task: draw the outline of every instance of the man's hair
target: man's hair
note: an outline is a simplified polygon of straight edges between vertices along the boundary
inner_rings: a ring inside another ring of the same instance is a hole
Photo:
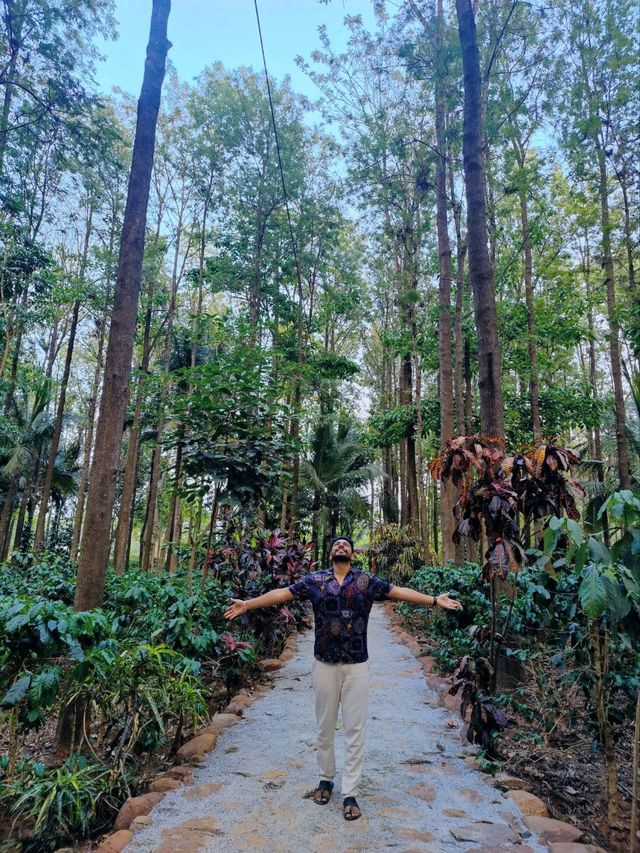
[[[344,541],[348,542],[351,548],[352,554],[355,550],[353,540],[347,536],[337,536],[332,538],[329,544],[329,553],[330,553],[335,543],[339,541]]]

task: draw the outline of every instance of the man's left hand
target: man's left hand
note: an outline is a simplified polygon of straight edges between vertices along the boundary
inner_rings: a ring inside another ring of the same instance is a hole
[[[453,599],[446,594],[442,594],[437,596],[435,602],[438,606],[444,609],[449,609],[456,610],[463,609],[463,606],[460,602]]]

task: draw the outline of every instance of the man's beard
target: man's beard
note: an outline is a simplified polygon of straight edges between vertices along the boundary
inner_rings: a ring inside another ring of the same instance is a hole
[[[339,553],[333,556],[333,560],[334,562],[343,563],[349,563],[351,562],[351,558],[347,555],[345,554]]]

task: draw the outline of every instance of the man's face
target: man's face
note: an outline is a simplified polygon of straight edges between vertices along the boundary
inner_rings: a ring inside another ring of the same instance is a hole
[[[339,539],[333,544],[330,555],[331,559],[336,562],[350,562],[352,557],[352,549],[350,544],[348,541]]]

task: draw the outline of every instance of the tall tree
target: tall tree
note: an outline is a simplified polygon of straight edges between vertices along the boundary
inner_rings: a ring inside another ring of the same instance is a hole
[[[441,448],[454,436],[454,411],[451,304],[452,274],[451,246],[449,236],[447,185],[447,162],[445,80],[447,73],[447,52],[444,39],[445,25],[442,0],[438,0],[435,20],[431,23],[422,13],[416,3],[410,2],[411,8],[422,24],[428,39],[433,41],[433,75],[435,106],[436,206],[437,237],[439,264],[439,303],[438,326],[439,358],[440,437]],[[455,500],[455,489],[452,482],[443,483],[440,504],[443,562],[453,559],[455,552],[453,537],[455,522],[453,511]]]
[[[74,604],[77,610],[90,609],[100,605],[104,594],[104,584],[109,554],[111,521],[114,503],[115,485],[131,367],[144,250],[146,219],[155,146],[155,135],[167,54],[170,46],[166,35],[171,0],[153,0],[150,33],[141,92],[138,104],[136,130],[115,287],[114,304],[105,364],[105,375],[96,434],[95,451],[82,538]]]
[[[558,108],[563,124],[562,133],[565,144],[581,172],[588,171],[597,184],[600,203],[601,258],[609,328],[609,356],[613,383],[619,482],[622,489],[630,489],[630,462],[626,432],[625,399],[621,359],[620,305],[616,286],[611,209],[612,184],[609,163],[612,158],[624,159],[625,138],[633,121],[629,121],[628,105],[637,91],[637,50],[630,35],[634,9],[629,0],[581,0],[579,4],[560,3],[556,11],[560,36],[565,47],[559,67],[572,73],[559,76],[567,96],[560,100]]]
[[[498,336],[494,273],[487,242],[487,228],[482,83],[476,25],[471,0],[456,0],[456,7],[464,77],[464,109],[463,154],[467,208],[467,238],[469,273],[474,299],[474,310],[478,341],[478,363],[481,429],[484,436],[502,438],[504,434],[504,412],[501,363]]]

